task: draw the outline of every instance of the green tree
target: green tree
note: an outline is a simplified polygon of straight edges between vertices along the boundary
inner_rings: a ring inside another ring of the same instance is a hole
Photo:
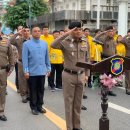
[[[43,0],[16,0],[16,2],[15,6],[12,7],[8,6],[6,8],[7,12],[4,16],[4,20],[9,27],[14,30],[15,29],[20,25],[26,25],[26,19],[28,19],[30,14],[31,18],[33,18],[41,15],[48,11],[48,8],[46,4]],[[31,9],[30,13],[31,12],[29,15],[29,4],[30,6],[30,11]]]

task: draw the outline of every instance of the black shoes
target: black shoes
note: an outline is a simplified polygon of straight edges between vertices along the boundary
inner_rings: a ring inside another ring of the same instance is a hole
[[[83,99],[87,99],[87,95],[83,95]]]
[[[115,92],[114,94],[113,91],[108,91],[108,95],[111,96],[116,96]]]
[[[46,110],[44,108],[40,108],[36,110],[38,110],[38,112],[42,113],[46,113]]]
[[[130,95],[130,91],[126,90],[126,94],[129,95]]]
[[[62,90],[62,86],[57,86],[56,85],[55,90]]]
[[[78,129],[77,128],[73,128],[73,130],[84,130],[82,128]]]
[[[0,120],[5,121],[7,121],[7,117],[5,115],[1,115],[3,116],[0,116]]]
[[[20,93],[20,91],[21,90],[17,89],[17,93]]]
[[[92,88],[92,84],[90,83],[88,83],[88,87],[91,88]]]
[[[23,95],[22,100],[23,103],[28,103],[26,102],[30,101],[30,97],[24,97]]]
[[[39,113],[46,113],[46,110],[43,108],[38,108],[36,109],[32,109],[32,114],[35,115],[39,115]]]
[[[22,98],[22,102],[25,103],[29,102],[28,101],[27,97],[26,99]]]
[[[87,110],[87,108],[86,107],[82,105],[81,109],[83,110]]]
[[[38,115],[39,114],[37,110],[32,110],[32,114],[34,115]]]
[[[51,92],[55,92],[55,87],[52,87],[51,90]]]

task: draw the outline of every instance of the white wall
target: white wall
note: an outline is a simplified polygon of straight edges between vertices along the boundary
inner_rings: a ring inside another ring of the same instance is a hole
[[[61,2],[58,2],[58,0],[57,1],[56,3],[55,1],[55,9],[56,7],[57,11],[66,10],[81,10],[81,0],[61,0]],[[93,5],[97,5],[97,0],[86,0],[86,10],[90,11],[92,6]],[[101,0],[101,5],[108,5],[110,4],[107,4],[107,0]],[[111,0],[111,5],[110,3],[111,7],[113,4],[113,0]],[[73,3],[75,3],[75,7],[73,7]]]

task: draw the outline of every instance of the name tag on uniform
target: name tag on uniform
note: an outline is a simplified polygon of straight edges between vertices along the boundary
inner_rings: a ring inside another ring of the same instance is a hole
[[[70,53],[73,55],[71,56],[74,56],[74,52]]]
[[[81,44],[81,48],[86,48],[87,46],[85,42],[82,42]]]
[[[71,43],[70,46],[71,48],[75,46]]]

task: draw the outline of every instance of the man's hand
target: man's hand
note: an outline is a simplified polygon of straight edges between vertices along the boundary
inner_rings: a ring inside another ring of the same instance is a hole
[[[68,35],[72,33],[77,27],[74,28],[66,32],[65,33],[64,35],[68,34]]]
[[[10,75],[12,72],[13,71],[10,71],[7,73],[7,77],[10,76]]]
[[[24,29],[24,28],[16,33],[19,35],[23,35]]]
[[[49,77],[51,72],[47,72],[46,76]]]
[[[88,81],[88,76],[85,76],[85,81]]]
[[[25,75],[24,73],[25,79],[29,79],[29,75],[30,77],[29,73],[25,73]]]

